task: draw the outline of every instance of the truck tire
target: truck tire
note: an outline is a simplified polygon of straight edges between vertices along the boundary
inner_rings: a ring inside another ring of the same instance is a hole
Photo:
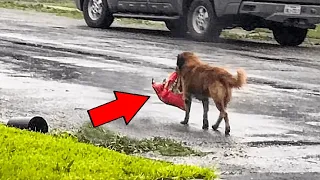
[[[187,16],[187,25],[191,38],[200,41],[214,41],[218,39],[222,30],[223,29],[218,26],[218,21],[214,10],[213,5],[210,1],[211,0],[194,0],[191,4],[188,11]]]
[[[184,37],[186,35],[187,31],[187,27],[186,23],[185,18],[180,18],[182,19],[174,20],[169,20],[165,21],[166,26],[174,36],[180,37]]]
[[[303,43],[306,37],[308,30],[309,29],[304,29],[293,27],[278,27],[273,29],[273,34],[276,41],[282,46],[297,46]]]
[[[84,0],[83,7],[83,11],[84,19],[86,23],[89,27],[96,28],[109,28],[113,22],[114,21],[114,17],[113,16],[108,9],[107,0]]]

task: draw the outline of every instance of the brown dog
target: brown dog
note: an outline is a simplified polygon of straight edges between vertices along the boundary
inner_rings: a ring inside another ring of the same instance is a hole
[[[184,52],[177,55],[176,70],[181,79],[182,90],[184,95],[184,99],[186,110],[184,121],[179,122],[182,124],[188,124],[191,105],[192,97],[194,97],[202,102],[203,106],[203,124],[202,129],[208,129],[208,120],[209,102],[208,98],[211,97],[220,113],[220,114],[216,122],[212,127],[215,130],[217,130],[223,118],[225,121],[225,134],[229,136],[230,128],[228,114],[226,111],[227,105],[230,101],[232,96],[232,88],[240,88],[245,84],[247,79],[246,75],[244,71],[240,69],[237,72],[237,76],[234,76],[224,69],[219,67],[214,67],[200,61],[200,60],[194,53],[190,52]]]

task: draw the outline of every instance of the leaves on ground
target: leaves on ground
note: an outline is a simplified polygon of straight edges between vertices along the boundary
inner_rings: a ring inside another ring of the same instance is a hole
[[[81,142],[89,143],[98,146],[104,147],[120,152],[127,154],[143,153],[148,152],[158,152],[162,155],[167,156],[183,156],[194,155],[199,156],[206,155],[206,153],[197,151],[189,147],[185,146],[180,142],[175,141],[167,138],[156,137],[149,139],[145,139],[139,140],[125,136],[121,136],[107,129],[99,127],[93,128],[91,124],[86,124],[81,127],[79,131],[77,131],[74,135],[66,133],[62,133],[58,136],[71,136]]]

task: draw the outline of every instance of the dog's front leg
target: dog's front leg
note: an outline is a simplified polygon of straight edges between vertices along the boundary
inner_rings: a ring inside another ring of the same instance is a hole
[[[206,98],[202,100],[203,108],[203,124],[202,129],[208,129],[208,116],[209,106],[209,102],[208,98]]]
[[[191,107],[191,104],[192,100],[191,95],[187,94],[185,94],[184,102],[185,106],[185,116],[184,121],[179,122],[182,124],[188,124],[190,111]]]

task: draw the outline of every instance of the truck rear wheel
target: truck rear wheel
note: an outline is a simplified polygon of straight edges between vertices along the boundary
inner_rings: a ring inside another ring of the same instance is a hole
[[[109,28],[113,22],[114,21],[114,17],[113,16],[109,11],[108,7],[107,2],[106,0],[84,0],[83,7],[83,13],[86,24],[90,27],[95,28]]]
[[[174,36],[183,37],[186,35],[187,31],[187,27],[186,23],[182,17],[181,19],[173,20],[169,20],[165,21],[166,26]]]
[[[277,27],[273,29],[273,34],[275,39],[280,45],[285,46],[297,46],[303,43],[306,37],[308,30],[309,29],[304,29],[293,27]]]
[[[208,0],[194,0],[191,4],[189,10],[187,14],[187,25],[191,38],[200,41],[214,41],[218,39],[222,30],[223,29],[218,26],[218,21],[215,13],[213,8],[213,4]]]

